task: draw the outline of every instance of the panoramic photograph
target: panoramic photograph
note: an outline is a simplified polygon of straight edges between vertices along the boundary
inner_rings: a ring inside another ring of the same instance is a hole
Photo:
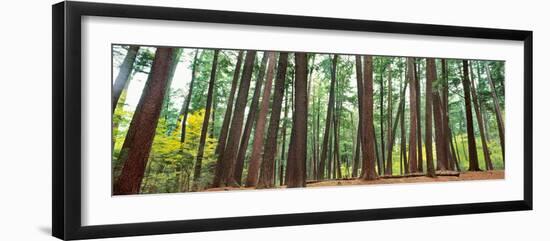
[[[505,62],[497,60],[438,58],[415,56],[389,56],[259,50],[220,49],[112,44],[112,148],[111,173],[112,195],[123,195],[298,188],[314,188],[359,185],[465,181],[505,179]]]

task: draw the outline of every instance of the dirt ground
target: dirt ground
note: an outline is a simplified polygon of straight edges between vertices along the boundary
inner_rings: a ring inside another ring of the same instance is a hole
[[[356,185],[388,184],[407,183],[434,182],[457,181],[480,180],[500,179],[504,179],[504,170],[498,170],[496,171],[472,172],[465,172],[457,173],[458,176],[437,176],[436,178],[432,178],[424,176],[404,177],[391,177],[393,178],[382,177],[376,180],[369,181],[360,179],[347,179],[324,181],[308,181],[307,187],[339,186]],[[255,188],[235,187],[225,187],[221,188],[211,188],[203,191],[222,191],[245,190],[252,190]],[[276,188],[285,188],[284,186]]]

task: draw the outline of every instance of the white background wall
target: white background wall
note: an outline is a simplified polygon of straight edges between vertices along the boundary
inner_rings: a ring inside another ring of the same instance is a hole
[[[550,64],[545,54],[550,53],[550,26],[544,1],[484,1],[464,0],[451,2],[419,0],[414,1],[396,0],[381,0],[371,2],[351,0],[326,1],[314,0],[303,1],[291,0],[260,1],[189,0],[184,2],[185,7],[212,9],[306,15],[393,21],[534,30],[534,211],[393,220],[259,229],[125,238],[119,240],[230,240],[293,240],[299,238],[322,240],[369,238],[375,239],[446,240],[503,240],[544,240],[548,235],[547,229],[550,216],[550,189],[547,185],[550,181],[548,174],[550,163],[545,155],[547,135],[550,131],[548,125],[550,118],[547,107],[550,84],[545,71]],[[55,240],[50,236],[51,226],[51,11],[50,6],[55,1],[33,0],[7,1],[0,9],[0,131],[0,240]],[[142,0],[138,1],[118,0],[113,2],[169,5],[181,1],[171,0],[164,1]]]

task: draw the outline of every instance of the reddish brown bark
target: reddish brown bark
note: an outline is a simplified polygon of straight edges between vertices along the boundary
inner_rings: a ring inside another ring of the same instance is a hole
[[[427,172],[427,176],[431,177],[435,177],[435,171],[433,161],[432,138],[432,110],[434,113],[434,117],[437,120],[441,118],[440,113],[436,111],[440,109],[438,105],[434,106],[432,102],[438,101],[439,96],[435,96],[437,92],[432,90],[432,83],[436,81],[436,71],[435,60],[432,58],[427,58],[426,71],[426,83],[425,106],[425,140],[426,152]],[[440,154],[438,149],[437,158],[439,159]],[[437,123],[436,125],[436,135],[437,133]],[[440,114],[438,116],[436,112]]]
[[[416,79],[414,76],[414,58],[407,58],[407,77],[410,83],[409,87],[410,87],[409,91],[410,115],[409,146],[409,153],[408,157],[409,163],[409,171],[413,173],[418,172],[417,155],[417,113],[418,115],[417,102]]]
[[[267,115],[269,108],[271,91],[272,87],[272,82],[274,73],[275,65],[275,52],[266,52],[268,59],[268,65],[267,70],[266,81],[262,96],[262,99],[256,123],[255,127],[252,150],[250,157],[246,182],[246,186],[249,187],[256,186],[258,179],[262,150],[264,142],[265,125],[267,120]]]
[[[294,98],[295,111],[293,117],[292,135],[294,136],[294,141],[289,148],[287,171],[289,175],[287,187],[291,188],[296,187],[305,187],[306,183],[306,176],[307,140],[307,122],[308,108],[307,85],[307,57],[306,53],[300,52],[295,52],[295,79],[294,83],[295,89],[295,100]]]
[[[419,72],[420,67],[416,59],[413,59],[414,70],[414,74],[416,90],[416,123],[417,129],[416,128],[417,145],[417,163],[418,167],[417,171],[419,172],[423,172],[423,164],[422,141],[422,136],[421,111],[421,105],[420,96],[421,96]]]
[[[478,163],[477,152],[475,136],[473,124],[473,119],[471,102],[471,98],[469,72],[468,63],[467,59],[462,61],[463,71],[463,76],[462,81],[464,92],[465,106],[466,116],[468,147],[469,171],[480,171],[479,165]]]
[[[113,191],[114,195],[134,194],[138,193],[147,163],[160,113],[168,82],[170,65],[173,59],[176,49],[172,48],[158,48],[150,72],[151,77],[146,83],[141,97],[133,117],[124,143],[121,152],[123,167],[120,175],[114,184]]]
[[[261,63],[258,75],[257,76],[254,92],[247,117],[243,133],[241,138],[238,152],[237,157],[235,171],[235,180],[240,184],[241,184],[244,161],[246,154],[253,125],[256,121],[258,114],[258,106],[266,68],[268,57],[268,53],[264,52]]]
[[[452,132],[450,128],[449,121],[448,92],[449,94],[448,87],[447,64],[445,59],[441,59],[441,63],[442,83],[440,86],[441,94],[441,106],[442,118],[443,138],[445,142],[445,151],[447,154],[446,159],[440,163],[445,165],[445,169],[452,170],[459,170],[458,163],[458,159],[455,153],[454,147],[452,143]],[[438,169],[442,169],[439,166],[440,162],[438,160]]]
[[[374,132],[373,115],[373,77],[373,61],[372,56],[365,56],[364,59],[363,92],[363,96],[362,100],[363,104],[363,110],[361,114],[362,130],[362,138],[361,140],[364,171],[363,179],[369,180],[373,180],[378,178],[375,168],[376,164],[375,149],[375,145],[373,136]]]
[[[221,174],[222,169],[217,167],[219,167],[222,165],[223,155],[226,144],[226,140],[230,122],[231,122],[232,112],[234,105],[234,98],[237,87],[242,65],[243,55],[244,57],[243,51],[239,51],[235,68],[232,82],[230,92],[228,96],[227,105],[225,113],[217,146],[215,152],[218,156],[217,158],[216,169],[214,178],[213,182],[213,186],[216,187],[220,185],[221,179]]]
[[[260,178],[257,185],[257,188],[270,188],[274,186],[273,180],[274,176],[274,163],[277,145],[277,138],[278,132],[284,92],[284,87],[286,76],[288,60],[288,53],[282,51],[279,56],[276,79],[274,89],[270,121],[269,123],[268,130],[260,171]],[[283,179],[281,175],[281,180]]]
[[[233,114],[228,134],[226,146],[223,154],[222,165],[217,168],[221,168],[221,181],[220,186],[239,186],[235,179],[234,173],[238,148],[240,137],[242,133],[244,116],[247,103],[248,94],[253,70],[256,51],[252,51],[248,50],[246,54],[244,66],[242,75],[236,100]]]

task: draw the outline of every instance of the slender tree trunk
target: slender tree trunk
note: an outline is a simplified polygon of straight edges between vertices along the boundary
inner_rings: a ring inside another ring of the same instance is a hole
[[[316,142],[315,140],[316,146],[316,151],[317,169],[315,179],[318,179],[320,173],[324,171],[325,170],[320,167],[319,159],[320,161],[320,113],[321,109],[320,104],[320,94],[318,94],[317,97],[317,107],[316,113],[317,111],[316,118],[316,131],[317,129],[315,136]]]
[[[357,177],[359,166],[360,155],[361,137],[361,122],[358,122],[357,127],[355,149],[353,160],[354,161],[353,166],[352,173],[352,177]]]
[[[329,100],[327,106],[327,113],[325,123],[325,127],[322,145],[321,155],[320,159],[319,168],[319,175],[317,179],[321,180],[325,179],[324,171],[325,169],[325,163],[327,160],[329,140],[330,130],[332,119],[332,114],[334,106],[334,100],[336,76],[336,70],[338,58],[338,55],[334,55],[332,61],[331,76],[331,80],[329,94]],[[330,170],[329,173],[330,176]]]
[[[487,78],[491,88],[491,93],[493,101],[496,116],[501,148],[503,161],[503,165],[505,162],[505,130],[503,118],[501,113],[499,101],[497,96],[496,91],[495,85],[492,79],[491,74],[490,68],[488,64],[486,64],[485,67]]]
[[[418,132],[417,123],[417,113],[418,111],[417,106],[417,102],[416,79],[414,75],[415,74],[414,59],[412,58],[407,58],[407,63],[408,69],[407,73],[410,84],[409,94],[410,104],[410,119],[409,142],[409,153],[408,157],[409,163],[409,171],[413,173],[418,172],[417,155],[417,130]]]
[[[239,185],[241,184],[245,158],[248,146],[253,124],[257,121],[258,117],[258,105],[265,74],[266,67],[268,58],[268,53],[264,52],[258,74],[256,77],[256,83],[252,100],[248,113],[243,133],[241,138],[238,152],[236,162],[235,172],[234,173],[235,179]]]
[[[275,65],[275,61],[276,61],[274,52],[266,52],[268,59],[268,63],[266,81],[265,86],[263,92],[262,99],[255,128],[252,151],[250,158],[248,169],[248,173],[246,181],[246,187],[252,187],[257,185],[260,165],[262,150],[264,143],[265,124],[267,120],[267,115],[269,108],[270,98],[272,85],[272,81],[274,73]]]
[[[365,124],[362,125],[362,137],[361,141],[362,145],[363,166],[365,170],[363,179],[369,180],[373,180],[378,178],[375,168],[375,147],[374,138],[371,137],[374,133],[373,114],[373,63],[372,56],[364,56],[364,62],[363,91],[363,96],[362,100],[364,109],[361,114],[361,122]]]
[[[473,126],[472,105],[471,107],[470,85],[468,64],[468,60],[463,60],[463,76],[462,81],[464,90],[464,94],[466,113],[466,121],[467,127],[468,145],[469,167],[468,171],[480,171],[477,155],[477,150],[476,146],[475,135]]]
[[[287,172],[289,173],[289,177],[287,187],[305,187],[306,183],[306,169],[307,147],[307,116],[308,112],[307,87],[307,57],[306,53],[300,52],[295,52],[295,79],[294,83],[295,87],[295,111],[293,117],[293,121],[292,136],[294,137],[294,141],[290,147],[287,162]]]
[[[282,142],[281,147],[280,168],[280,175],[279,175],[281,178],[280,183],[281,187],[284,183],[283,174],[284,166],[286,162],[285,153],[286,144],[287,128],[287,122],[289,99],[288,93],[289,93],[288,89],[286,84],[285,83],[284,92],[284,97],[285,103],[284,110],[283,123],[282,138],[281,136]]]
[[[433,106],[433,102],[436,102],[439,97],[437,94],[437,90],[433,91],[432,88],[432,83],[435,82],[437,77],[435,61],[433,58],[427,58],[426,71],[426,80],[425,103],[425,140],[426,152],[427,172],[427,176],[432,177],[436,177],[433,162],[432,139],[432,110],[434,113],[434,118],[439,119],[442,117],[437,115],[439,107],[438,105]],[[439,148],[436,148],[438,152],[437,155],[438,161],[440,157]],[[437,136],[437,122],[436,125],[436,139],[438,139]],[[431,100],[433,96],[434,100]]]
[[[413,62],[414,66],[414,74],[416,90],[415,93],[416,99],[415,104],[416,102],[416,115],[417,135],[416,133],[417,141],[417,156],[418,160],[417,163],[418,167],[417,171],[419,172],[423,172],[423,164],[422,141],[422,135],[421,112],[421,102],[420,98],[421,94],[420,83],[419,73],[420,65],[416,63],[416,59],[415,58]]]
[[[223,155],[222,165],[217,168],[222,168],[221,182],[220,186],[239,186],[235,179],[234,173],[239,142],[243,127],[243,122],[247,101],[251,78],[252,76],[256,51],[247,51],[243,71],[235,104],[235,106],[228,134],[226,146]]]
[[[234,105],[234,98],[237,87],[239,80],[242,65],[243,55],[244,57],[243,51],[239,51],[236,63],[231,86],[230,92],[228,96],[227,104],[222,125],[220,134],[215,152],[218,155],[217,160],[215,174],[213,182],[213,186],[216,187],[220,186],[221,182],[222,168],[221,168],[226,141],[228,131],[232,116],[232,112]]]
[[[273,180],[274,174],[274,161],[276,152],[278,131],[281,112],[281,108],[284,92],[288,60],[288,53],[282,51],[279,56],[276,79],[274,89],[272,104],[271,114],[266,141],[264,148],[263,159],[260,168],[260,178],[256,188],[270,188],[274,186]],[[281,180],[283,179],[281,175]]]
[[[206,105],[205,108],[205,112],[201,132],[194,170],[193,181],[193,185],[192,190],[199,190],[199,185],[202,167],[202,161],[204,153],[204,149],[208,130],[208,126],[210,118],[214,88],[216,78],[219,50],[214,50],[214,54],[212,66],[208,88]]]
[[[447,65],[445,59],[441,59],[442,77],[443,84],[441,86],[442,98],[441,103],[441,107],[443,118],[443,137],[446,143],[445,147],[447,155],[445,165],[446,169],[455,170],[453,162],[459,163],[458,162],[454,149],[452,145],[452,133],[451,128],[449,124],[449,116],[448,93],[448,82]],[[452,161],[453,163],[449,163]]]
[[[134,194],[138,193],[147,163],[160,113],[168,82],[170,66],[174,59],[173,57],[176,52],[175,48],[157,48],[157,49],[150,73],[151,77],[146,83],[141,97],[133,117],[122,149],[126,149],[125,159],[121,160],[123,164],[122,170],[120,175],[114,184],[113,191],[113,195]]]
[[[405,173],[409,173],[407,157],[407,152],[406,137],[405,132],[406,134],[404,116],[405,116],[404,109],[404,104],[402,107],[402,113],[400,120],[400,128],[401,134],[400,132],[401,142],[401,146],[400,150],[402,158],[402,166],[403,166],[401,174]]]
[[[139,50],[139,46],[130,45],[126,55],[122,63],[119,68],[119,72],[117,76],[113,85],[112,109],[112,113],[114,113],[116,107],[120,97],[123,91],[126,87],[130,76],[132,72],[134,63],[136,59]]]
[[[203,59],[202,58],[202,54],[203,56],[204,52],[201,53],[201,57],[199,58],[198,55],[199,50],[197,49],[195,52],[192,68],[191,75],[191,80],[190,82],[188,91],[187,96],[182,107],[181,113],[183,116],[181,122],[181,136],[180,141],[181,143],[185,142],[186,130],[186,124],[188,116],[189,108],[192,97],[193,90],[194,84],[196,77],[196,75],[199,59]]]
[[[486,135],[485,133],[483,117],[481,113],[479,101],[477,97],[476,82],[473,71],[472,70],[472,65],[470,64],[471,83],[473,103],[474,105],[474,110],[475,112],[481,139],[484,158],[486,170],[493,170],[493,167],[489,151],[486,140]],[[477,75],[478,79],[481,77]]]
[[[393,139],[392,120],[392,111],[393,107],[392,102],[393,97],[392,90],[392,70],[391,65],[391,61],[388,66],[388,88],[387,111],[387,143],[386,141],[387,147],[387,157],[386,162],[385,175],[392,175],[393,161],[392,159]]]
[[[384,83],[383,76],[384,68],[385,67],[381,66],[379,75],[380,81],[380,103],[379,107],[380,119],[380,137],[381,158],[379,161],[379,174],[380,176],[383,172],[385,174],[386,172],[384,164],[385,160],[386,160],[385,155],[384,131],[384,112],[383,108],[384,104]],[[381,61],[379,62],[382,62],[381,58],[379,58]]]

